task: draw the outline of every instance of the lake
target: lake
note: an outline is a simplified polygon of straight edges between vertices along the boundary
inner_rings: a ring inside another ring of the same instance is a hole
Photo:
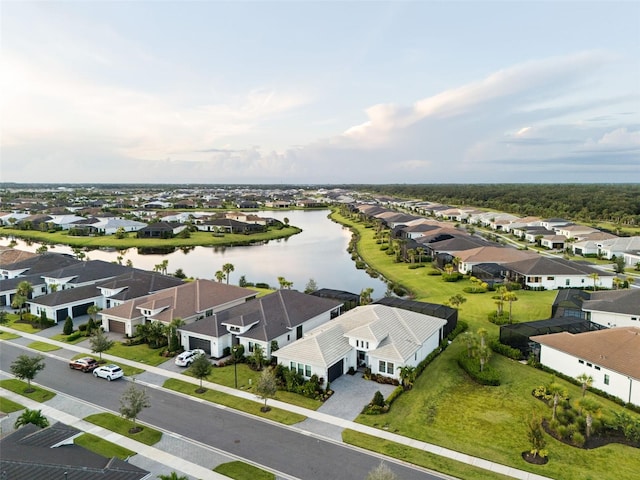
[[[383,297],[387,287],[383,280],[371,278],[365,271],[356,269],[347,249],[352,232],[327,218],[329,210],[296,211],[265,211],[255,212],[259,216],[275,218],[282,221],[286,216],[290,224],[303,229],[301,233],[285,239],[273,240],[261,245],[225,247],[196,247],[188,251],[179,249],[170,254],[140,254],[137,249],[128,249],[123,255],[122,264],[130,260],[136,268],[151,270],[164,260],[168,260],[168,272],[173,274],[179,267],[189,277],[213,279],[216,271],[221,270],[223,264],[230,263],[235,267],[230,276],[230,284],[237,284],[242,274],[249,283],[264,282],[275,288],[279,286],[277,278],[281,276],[292,283],[294,289],[303,291],[310,279],[314,279],[319,288],[328,288],[359,293],[365,288],[374,288],[372,299]],[[86,253],[90,260],[118,261],[119,251],[92,250]],[[16,248],[33,252],[41,245],[36,243],[29,245],[18,239]],[[71,247],[57,244],[54,248],[49,246],[50,251],[60,253],[72,253]],[[0,244],[7,246],[10,239],[2,238]]]

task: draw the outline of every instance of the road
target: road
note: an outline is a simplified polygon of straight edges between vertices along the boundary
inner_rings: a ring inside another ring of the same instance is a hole
[[[172,432],[298,478],[308,480],[323,480],[330,478],[345,480],[364,480],[370,470],[380,463],[380,458],[357,449],[302,433],[296,429],[277,425],[226,409],[188,399],[165,390],[149,389],[151,408],[145,409],[138,418],[142,422]],[[109,382],[68,368],[67,362],[46,356],[46,368],[34,379],[37,383],[115,412],[119,410],[121,393],[130,384],[124,380]],[[403,480],[438,480],[444,478],[389,459],[384,462]],[[9,366],[24,350],[3,341],[0,353],[0,369],[6,373],[10,370]]]

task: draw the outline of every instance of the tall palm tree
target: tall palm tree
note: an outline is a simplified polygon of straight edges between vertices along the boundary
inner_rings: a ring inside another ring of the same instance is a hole
[[[398,366],[399,374],[403,388],[407,390],[411,388],[415,380],[416,374],[416,368],[410,365]]]
[[[597,272],[594,272],[590,274],[587,276],[593,280],[593,290],[596,291],[597,287],[597,281],[599,280],[599,276]]]
[[[509,322],[511,325],[512,321],[512,304],[513,302],[518,300],[518,299],[515,293],[511,291],[508,291],[504,293],[503,299],[509,303]]]
[[[585,373],[583,373],[575,378],[581,383],[582,393],[582,397],[584,397],[588,388],[592,386],[594,380],[592,376]]]
[[[216,271],[215,275],[214,275],[217,281],[221,283],[226,277],[225,273],[221,270],[217,270],[219,271]]]
[[[229,284],[229,281],[230,273],[234,271],[234,265],[230,263],[225,263],[222,267],[223,272],[226,274],[226,283]]]
[[[14,428],[18,428],[28,424],[33,424],[41,428],[49,427],[49,422],[47,418],[42,414],[41,410],[31,410],[27,408],[16,420],[14,424]]]
[[[552,416],[552,420],[555,420],[556,418],[557,407],[561,399],[564,400],[567,396],[567,392],[565,388],[559,383],[554,380],[547,387],[547,391],[553,403]]]

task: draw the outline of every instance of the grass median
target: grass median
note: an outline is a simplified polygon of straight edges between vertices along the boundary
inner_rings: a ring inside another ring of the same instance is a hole
[[[75,444],[102,456],[109,458],[115,457],[124,460],[125,460],[137,453],[121,446],[105,440],[95,435],[84,433],[74,440]]]
[[[180,380],[174,379],[169,379],[163,383],[163,387],[172,390],[211,402],[274,421],[287,425],[292,425],[305,420],[305,416],[283,410],[272,406],[269,412],[261,412],[262,402],[256,402],[217,391],[208,389],[203,393],[196,393],[198,385]]]
[[[131,439],[150,446],[159,442],[162,436],[162,432],[147,426],[136,423],[136,426],[142,427],[142,431],[132,434],[128,431],[134,426],[133,422],[110,413],[100,413],[85,417],[84,420],[88,422],[99,426]]]
[[[226,476],[235,480],[275,480],[276,476],[272,473],[246,463],[238,461],[234,461],[221,464],[213,469],[216,472]]]
[[[7,414],[25,409],[26,407],[5,397],[0,396],[0,412]]]
[[[0,387],[40,403],[45,402],[55,397],[55,393],[33,384],[29,387],[28,383],[17,379],[6,379],[4,380],[0,380]],[[32,392],[26,392],[29,388],[33,390]]]

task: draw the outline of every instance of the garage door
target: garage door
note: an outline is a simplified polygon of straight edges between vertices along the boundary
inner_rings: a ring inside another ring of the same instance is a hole
[[[86,315],[87,313],[88,308],[93,305],[93,301],[85,304],[73,306],[72,309],[72,318],[75,318],[79,316]]]
[[[126,326],[125,322],[116,321],[116,320],[109,319],[109,331],[112,332],[125,334],[126,330]]]
[[[189,336],[189,349],[194,349],[199,348],[204,350],[207,354],[211,355],[211,345],[210,340],[193,337]]]
[[[343,375],[344,369],[344,361],[342,358],[340,361],[328,368],[328,381],[331,382],[337,378]]]
[[[65,308],[56,311],[56,321],[59,322],[63,322],[65,321],[67,316],[68,316],[68,310]]]

